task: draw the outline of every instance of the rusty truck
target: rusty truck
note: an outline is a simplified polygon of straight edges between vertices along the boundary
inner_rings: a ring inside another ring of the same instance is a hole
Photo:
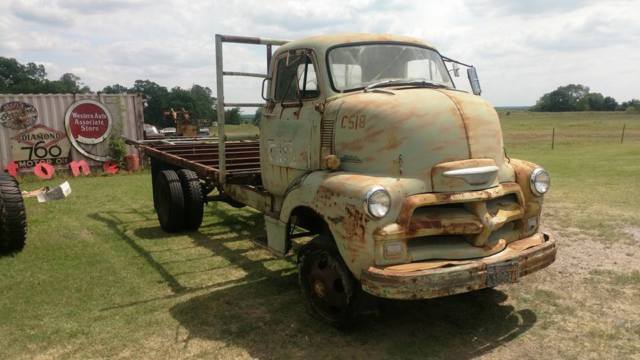
[[[315,315],[338,327],[352,320],[358,293],[393,299],[426,299],[473,291],[518,281],[522,277],[551,265],[556,255],[556,241],[539,229],[543,199],[551,184],[548,172],[536,164],[506,156],[500,122],[494,107],[480,97],[481,89],[475,67],[444,56],[428,43],[410,37],[368,34],[343,34],[312,37],[291,41],[223,35],[215,36],[217,87],[218,137],[210,139],[131,141],[151,157],[154,204],[161,227],[167,232],[196,231],[202,222],[204,201],[222,201],[236,207],[249,206],[264,214],[267,247],[278,256],[290,254],[295,238],[312,237],[311,241],[297,247],[298,280],[306,303]],[[263,74],[223,70],[223,43],[266,45],[267,72]],[[226,136],[224,108],[231,106],[262,106],[258,138]],[[264,103],[232,103],[224,98],[224,78],[228,76],[262,77]],[[460,90],[453,81],[465,67],[471,91]]]

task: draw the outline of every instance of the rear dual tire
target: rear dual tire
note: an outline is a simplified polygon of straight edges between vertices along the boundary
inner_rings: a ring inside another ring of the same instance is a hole
[[[196,231],[202,223],[204,202],[201,188],[198,176],[193,171],[182,169],[177,171],[171,170],[162,170],[156,172],[153,180],[153,189],[154,205],[161,228],[165,231],[171,233],[186,231]]]
[[[13,254],[22,250],[25,246],[27,225],[26,220],[26,213],[22,194],[17,181],[8,174],[0,173],[0,254]]]

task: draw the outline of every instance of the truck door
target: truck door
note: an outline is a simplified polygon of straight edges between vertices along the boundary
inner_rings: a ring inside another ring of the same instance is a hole
[[[276,195],[283,195],[290,184],[305,173],[317,167],[316,154],[317,145],[314,140],[320,121],[320,113],[313,109],[320,98],[320,93],[316,75],[316,63],[312,51],[305,49],[300,49],[287,52],[275,57],[274,72],[270,87],[270,103],[265,109],[260,123],[261,133],[261,167],[263,184],[267,190]]]

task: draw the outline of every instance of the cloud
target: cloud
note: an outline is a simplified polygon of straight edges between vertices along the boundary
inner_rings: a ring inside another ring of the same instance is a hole
[[[22,20],[35,23],[41,25],[46,25],[59,27],[70,26],[73,24],[72,17],[56,6],[53,6],[49,3],[42,1],[32,1],[28,2],[13,2],[11,6],[11,13]]]
[[[494,15],[498,14],[503,15],[508,15],[535,16],[544,14],[561,12],[566,13],[589,5],[594,0],[538,0],[532,1],[520,0],[469,0],[465,3],[476,15]]]
[[[59,6],[65,10],[85,14],[99,14],[110,13],[120,11],[129,11],[133,9],[140,9],[146,5],[152,4],[152,0],[103,0],[99,1],[85,0],[59,0],[58,2]]]
[[[640,12],[639,1],[565,1],[449,0],[402,1],[384,0],[325,1],[193,0],[108,0],[100,1],[68,0],[17,0],[13,2],[0,2],[0,12],[9,16],[0,17],[0,52],[2,56],[15,57],[22,62],[45,62],[52,78],[75,69],[82,70],[82,80],[96,90],[115,82],[130,86],[136,79],[149,79],[168,87],[178,86],[189,87],[195,83],[215,88],[214,33],[231,34],[295,40],[308,35],[342,32],[380,32],[414,36],[426,40],[446,55],[476,65],[479,70],[485,97],[496,105],[533,104],[539,96],[566,82],[582,83],[620,100],[637,96],[637,64],[640,60],[640,23],[631,17]],[[224,49],[225,70],[265,72],[265,47],[227,44]],[[260,80],[225,77],[226,96],[233,101],[256,101],[260,99]],[[602,70],[608,64],[615,64],[615,71],[626,76],[612,76],[610,71]],[[461,85],[465,80],[459,77],[456,82]]]

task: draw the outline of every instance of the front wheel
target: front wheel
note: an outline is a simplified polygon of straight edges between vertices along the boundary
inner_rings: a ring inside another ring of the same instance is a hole
[[[325,236],[318,236],[301,248],[298,257],[298,274],[300,286],[308,307],[312,314],[334,326],[340,328],[350,325],[354,316],[354,307],[357,283],[341,258],[332,240]]]

